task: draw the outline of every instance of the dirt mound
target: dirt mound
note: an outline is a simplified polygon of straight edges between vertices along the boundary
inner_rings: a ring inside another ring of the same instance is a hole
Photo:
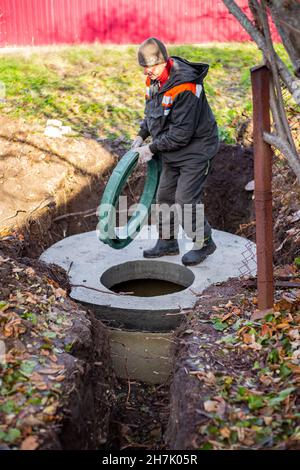
[[[64,137],[53,139],[44,135],[44,128],[36,124],[29,124],[21,120],[12,120],[1,116],[0,121],[0,142],[1,146],[0,155],[0,185],[1,195],[0,218],[0,232],[2,236],[9,234],[12,228],[20,227],[27,228],[31,233],[31,239],[35,238],[34,233],[40,231],[39,220],[44,226],[44,232],[49,229],[53,218],[72,209],[71,201],[77,198],[80,193],[88,208],[97,207],[99,203],[98,194],[92,198],[89,190],[95,179],[100,179],[115,161],[114,157],[105,147],[94,140],[81,137]],[[60,238],[65,235],[66,227],[61,226]],[[55,230],[52,238],[48,235],[48,243],[56,239]]]

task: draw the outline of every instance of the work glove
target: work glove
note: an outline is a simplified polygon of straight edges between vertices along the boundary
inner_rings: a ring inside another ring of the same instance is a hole
[[[151,160],[153,155],[149,147],[149,145],[145,145],[135,149],[138,154],[139,152],[139,157],[138,164],[143,164]]]
[[[135,149],[141,146],[143,142],[143,138],[141,136],[137,136],[133,142],[131,146],[131,150]]]

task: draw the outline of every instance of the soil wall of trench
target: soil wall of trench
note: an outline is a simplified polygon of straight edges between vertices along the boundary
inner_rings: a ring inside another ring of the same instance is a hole
[[[7,244],[8,249],[14,240],[16,255],[21,256],[37,257],[47,248],[64,237],[96,229],[98,220],[96,214],[96,210],[101,200],[101,196],[112,170],[119,159],[127,150],[121,145],[110,143],[108,148],[98,147],[97,156],[98,167],[91,172],[85,168],[84,174],[74,175],[74,167],[68,168],[59,184],[51,201],[39,208],[19,214],[17,201],[11,212],[17,214],[18,220],[6,220],[2,230],[7,231],[7,236],[2,238],[2,242]],[[255,235],[255,228],[252,222],[254,217],[253,192],[245,190],[247,183],[253,179],[253,150],[238,146],[222,144],[220,150],[214,159],[212,168],[206,182],[203,194],[203,200],[206,215],[211,225],[216,229],[244,235],[245,227],[253,227],[245,233],[253,239]],[[124,195],[128,196],[128,205],[137,202],[142,191],[145,177],[144,167],[134,172],[124,190]],[[43,181],[37,178],[35,184],[36,191],[40,190]],[[86,162],[88,167],[94,163]],[[38,206],[38,197],[34,203]],[[72,176],[70,183],[69,169]]]

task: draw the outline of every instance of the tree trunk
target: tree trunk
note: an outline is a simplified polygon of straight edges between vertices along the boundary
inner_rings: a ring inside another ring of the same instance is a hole
[[[268,0],[267,4],[269,8],[274,22],[281,37],[283,43],[294,67],[295,75],[300,77],[300,4],[299,0]]]
[[[282,95],[281,85],[279,76],[295,100],[296,104],[300,105],[300,0],[247,0],[254,19],[248,17],[240,8],[235,0],[223,0],[223,2],[231,13],[238,21],[256,43],[263,54],[265,61],[271,69],[272,76],[271,89],[271,108],[274,121],[274,129],[278,135],[264,133],[264,140],[271,145],[278,149],[287,159],[290,166],[295,173],[300,183],[300,158],[294,141],[291,132]],[[269,24],[269,17],[268,13],[271,13],[272,18],[282,39],[283,44],[294,68],[295,76],[289,69],[275,51],[270,33]]]

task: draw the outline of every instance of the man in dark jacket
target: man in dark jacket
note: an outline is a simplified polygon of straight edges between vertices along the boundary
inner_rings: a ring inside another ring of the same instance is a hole
[[[157,196],[158,207],[175,206],[182,208],[182,215],[178,218],[175,212],[164,213],[158,209],[157,222],[159,237],[154,247],[144,251],[143,256],[149,258],[180,254],[177,239],[179,221],[185,231],[194,241],[193,249],[186,253],[182,259],[183,265],[197,265],[216,250],[216,246],[211,236],[211,227],[204,216],[204,228],[197,218],[204,183],[219,145],[217,124],[206,98],[203,82],[209,68],[207,64],[190,62],[179,57],[169,57],[166,48],[162,42],[155,38],[150,38],[142,43],[138,51],[138,60],[147,77],[145,115],[139,133],[132,146],[139,154],[139,161],[143,163],[150,160],[154,154],[162,158],[162,171]],[[152,136],[152,143],[148,145],[141,145],[148,136]]]

